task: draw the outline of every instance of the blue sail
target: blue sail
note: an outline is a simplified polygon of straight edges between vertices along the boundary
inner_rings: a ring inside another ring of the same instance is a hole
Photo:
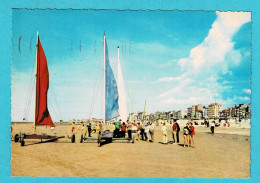
[[[119,112],[118,98],[119,100],[118,89],[117,84],[115,79],[114,74],[110,65],[109,59],[108,56],[108,50],[106,40],[106,38],[104,38],[105,44],[104,43],[105,47],[105,120],[109,120],[115,118],[119,116]]]

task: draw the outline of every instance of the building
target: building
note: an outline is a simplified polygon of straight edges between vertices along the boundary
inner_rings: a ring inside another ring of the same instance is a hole
[[[190,119],[192,115],[192,107],[188,107],[190,108],[187,108],[187,118],[189,118]]]
[[[209,105],[208,108],[208,118],[212,119],[213,118],[218,118],[220,117],[220,113],[222,110],[222,106],[221,104],[213,103]]]
[[[187,111],[181,110],[180,110],[175,113],[177,114],[176,117],[178,119],[183,119],[187,117]]]

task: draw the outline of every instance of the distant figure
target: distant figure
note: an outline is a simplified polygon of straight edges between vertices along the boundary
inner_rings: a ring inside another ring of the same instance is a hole
[[[121,129],[123,138],[125,138],[126,128],[127,126],[124,121],[122,125],[121,124]]]
[[[145,128],[144,127],[145,125],[143,121],[142,120],[141,127],[141,140],[144,140],[144,134]]]
[[[191,147],[191,142],[192,142],[193,143],[193,147],[195,147],[195,126],[194,128],[193,123],[190,123],[189,129],[190,135],[190,141],[192,141],[188,144],[190,144]]]
[[[140,124],[141,123],[138,123],[137,128],[138,141],[139,139],[140,141],[141,128],[142,128]]]
[[[211,130],[212,134],[214,134],[215,122],[216,121],[212,121],[211,124]]]
[[[103,130],[103,125],[100,121],[98,125],[99,129],[99,134],[100,136]]]
[[[120,121],[116,121],[115,124],[115,133],[114,131],[115,134],[116,139],[117,138],[121,137],[119,136],[121,125],[121,119],[118,120]]]
[[[81,130],[81,134],[85,134],[85,125],[83,123]]]
[[[129,122],[129,124],[127,126],[128,138],[132,139],[132,128],[133,126],[131,122]]]
[[[71,129],[72,133],[74,132],[75,128],[75,122],[73,122],[72,125]]]
[[[230,123],[228,121],[228,127],[230,127]]]
[[[88,128],[88,137],[92,137],[91,134],[92,130],[91,127],[91,123],[90,120],[87,126]]]
[[[80,124],[78,123],[77,128],[79,131],[80,127]]]
[[[173,143],[175,144],[176,141],[177,141],[178,144],[179,142],[179,133],[180,129],[179,125],[176,121],[175,119],[173,122],[173,127],[172,125],[173,133],[172,131],[173,135],[172,133],[173,137]],[[176,139],[176,140],[175,142],[175,137]]]
[[[186,142],[189,148],[189,141],[190,137],[189,128],[189,123],[186,123],[186,125],[183,129],[184,144],[184,148],[186,146]]]
[[[168,144],[167,131],[168,131],[166,126],[164,121],[162,128],[161,129],[163,137],[163,144]]]
[[[51,132],[53,133],[55,129],[55,126],[53,124],[50,128]]]
[[[154,142],[154,124],[153,120],[150,124],[150,126],[149,130],[151,138],[151,142]]]
[[[145,136],[145,141],[149,141],[150,140],[149,137],[150,125],[148,121],[144,128],[145,132],[144,130]]]

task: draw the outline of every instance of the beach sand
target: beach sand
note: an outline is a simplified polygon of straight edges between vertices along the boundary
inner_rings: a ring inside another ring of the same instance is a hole
[[[133,144],[126,141],[111,143],[98,147],[96,141],[92,143],[79,143],[81,132],[77,130],[76,124],[76,143],[70,143],[70,139],[65,138],[58,141],[59,143],[54,142],[44,143],[35,143],[39,141],[27,140],[24,147],[20,147],[20,143],[11,142],[11,176],[52,176],[70,177],[74,176],[79,177],[183,177],[199,177],[210,178],[214,177],[223,178],[250,178],[250,129],[245,129],[234,127],[227,128],[219,127],[215,129],[216,135],[209,134],[210,129],[203,126],[195,126],[196,133],[195,137],[196,143],[196,147],[182,147],[183,141],[182,130],[180,133],[180,145],[176,144],[172,144],[164,145],[158,142],[162,142],[161,126],[156,126],[155,131],[155,142],[151,143],[142,141],[137,141]],[[32,124],[13,124],[13,135],[21,131],[29,133],[32,132]],[[55,132],[59,135],[65,135],[70,134],[71,125],[63,125],[61,126],[56,126]],[[50,128],[40,127],[36,129],[38,133],[44,132],[50,134]],[[169,141],[172,141],[170,126],[168,126],[169,131],[168,136]],[[96,133],[92,136],[96,137]]]

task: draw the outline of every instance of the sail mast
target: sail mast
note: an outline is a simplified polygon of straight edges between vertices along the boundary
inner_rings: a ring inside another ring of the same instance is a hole
[[[34,128],[33,132],[35,135],[36,129],[36,100],[37,92],[36,94],[37,90],[36,87],[38,86],[36,85],[37,79],[37,67],[38,63],[37,65],[38,55],[38,30],[37,32],[37,37],[36,52],[36,67],[35,82],[35,108],[34,123]]]
[[[104,125],[106,121],[106,59],[105,46],[105,42],[106,40],[105,35],[105,31],[104,33],[104,41],[103,50],[104,54],[103,52],[104,58],[104,123],[103,121]]]

